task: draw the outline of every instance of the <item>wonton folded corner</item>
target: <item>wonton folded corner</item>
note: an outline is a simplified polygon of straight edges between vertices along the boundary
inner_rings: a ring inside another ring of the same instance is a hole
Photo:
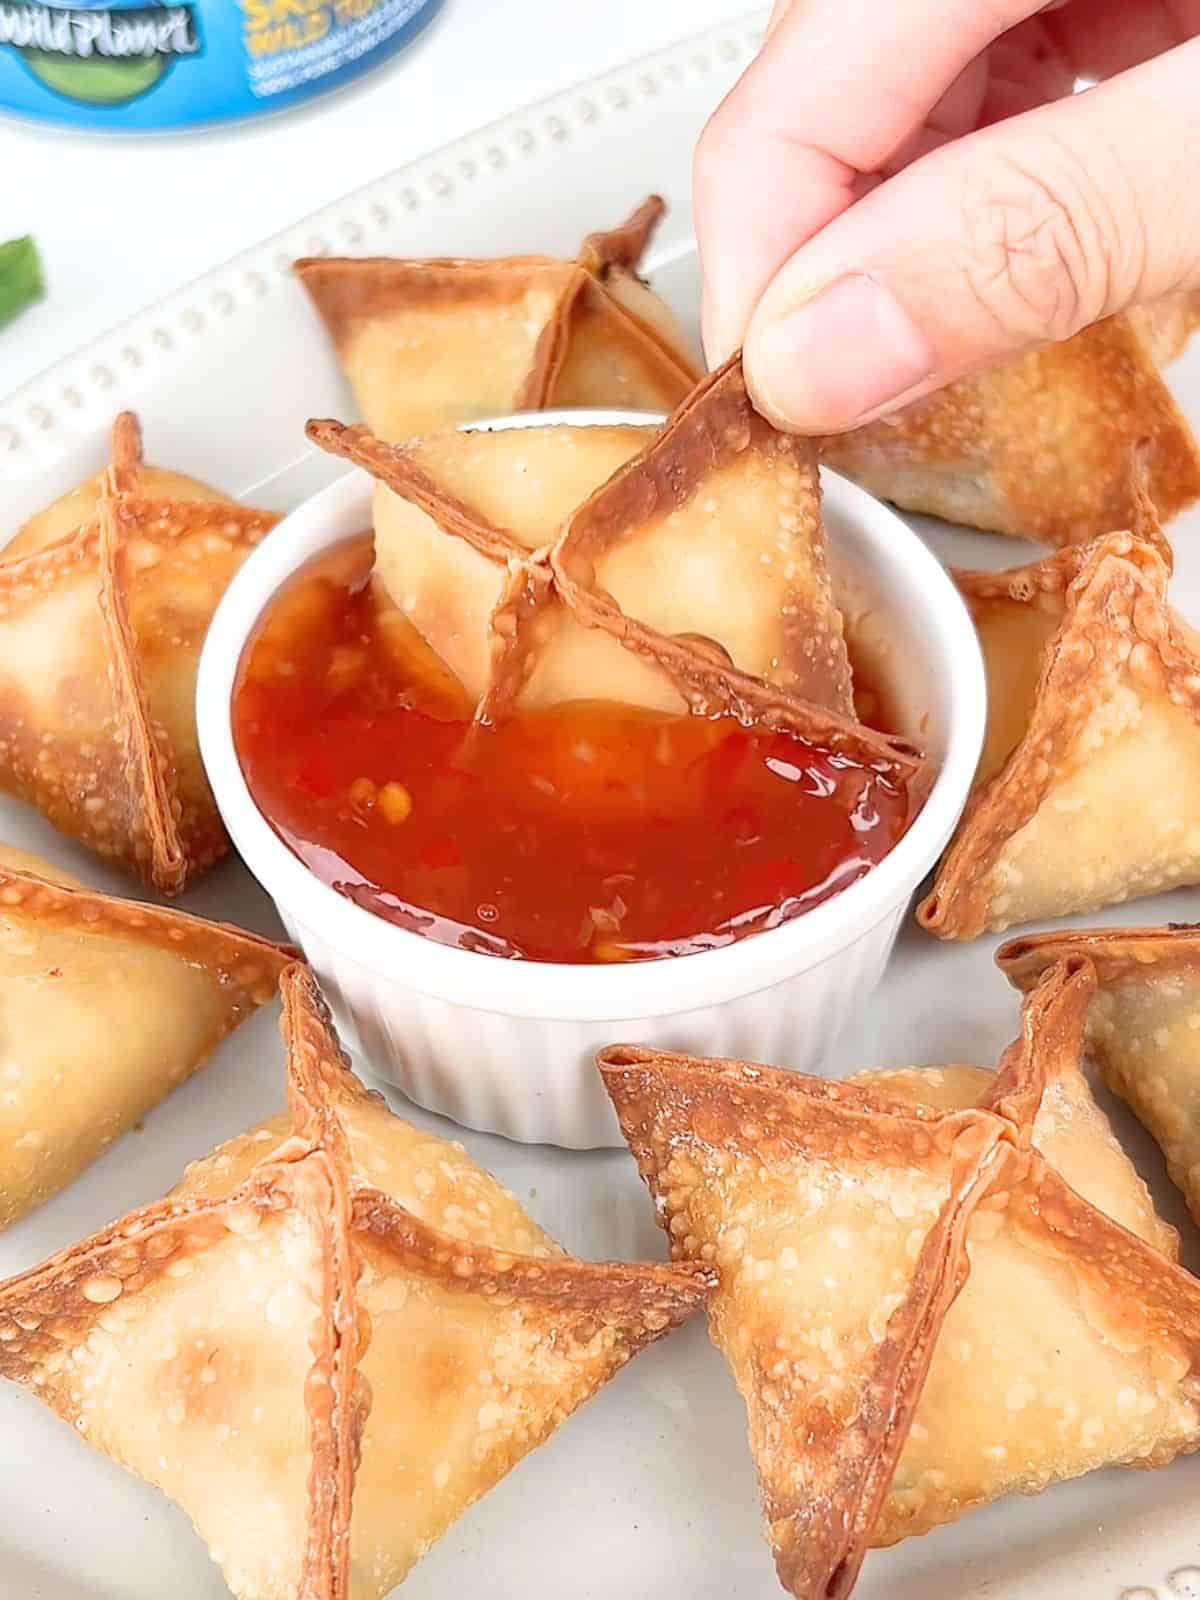
[[[745,1064],[619,1046],[600,1053],[603,1078],[677,1259],[709,1260],[722,1272],[709,1323],[745,1398],[770,1539],[781,1581],[798,1600],[838,1600],[852,1590],[866,1549],[925,1532],[1003,1494],[1039,1492],[1052,1482],[1116,1464],[1158,1466],[1200,1446],[1200,1284],[1175,1262],[1177,1244],[1088,1091],[1077,1061],[1093,975],[1055,965],[1025,1000],[1021,1033],[993,1075],[967,1066],[879,1071],[838,1083]]]
[[[1185,1197],[1194,1218],[1200,1223],[1200,927],[1175,924],[1166,926],[1083,929],[1031,935],[1009,941],[997,951],[996,961],[1011,983],[1025,992],[1039,982],[1046,969],[1059,961],[1085,965],[1095,973],[1096,989],[1088,1014],[1088,1051],[1108,1087],[1123,1098],[1162,1148],[1170,1176]]]
[[[458,1517],[640,1350],[670,1332],[706,1301],[716,1274],[705,1265],[592,1264],[566,1256],[464,1150],[400,1121],[348,1071],[311,974],[295,965],[282,978],[289,1112],[233,1140],[190,1168],[176,1191],[0,1287],[0,1375],[29,1386],[91,1444],[164,1491],[189,1514],[239,1600],[381,1600]]]
[[[202,768],[194,721],[195,680],[200,648],[215,607],[237,568],[279,518],[242,507],[191,479],[143,464],[138,420],[125,412],[114,423],[112,464],[25,524],[0,555],[0,788],[37,807],[55,827],[126,867],[163,894],[177,894],[229,848]]]
[[[665,207],[652,195],[620,227],[588,235],[574,261],[532,255],[495,259],[310,258],[297,261],[294,268],[329,331],[366,423],[381,439],[402,440],[476,417],[555,407],[609,407],[657,411],[672,409],[693,385],[701,370],[670,310],[636,274],[641,257]]]
[[[279,974],[296,953],[233,927],[95,892],[34,855],[0,845],[0,957],[6,1062],[0,1077],[0,1226],[6,1227],[70,1182],[109,1145],[204,1064],[218,1042],[276,993]]]
[[[1200,839],[1190,798],[1200,784],[1200,659],[1192,632],[1167,605],[1171,552],[1143,498],[1134,531],[1111,534],[1002,573],[957,570],[953,575],[972,613],[984,653],[989,693],[987,734],[973,795],[918,917],[923,926],[943,938],[963,939],[1030,920],[1079,912],[1200,880]]]

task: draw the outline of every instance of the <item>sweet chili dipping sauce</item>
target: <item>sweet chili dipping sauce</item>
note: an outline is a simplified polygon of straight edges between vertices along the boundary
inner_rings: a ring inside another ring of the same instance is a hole
[[[719,947],[802,914],[864,875],[905,830],[906,796],[884,776],[784,733],[749,732],[731,717],[670,716],[597,700],[518,712],[496,726],[475,725],[462,687],[406,619],[369,580],[373,549],[368,536],[348,543],[302,570],[273,601],[244,655],[234,699],[234,729],[239,758],[255,801],[283,840],[324,882],[380,917],[446,944],[504,957],[575,963],[641,960]]]

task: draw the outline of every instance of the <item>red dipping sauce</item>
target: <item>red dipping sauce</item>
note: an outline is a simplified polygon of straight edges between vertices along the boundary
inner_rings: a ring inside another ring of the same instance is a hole
[[[373,914],[439,942],[502,957],[573,963],[643,960],[715,948],[796,917],[862,877],[895,843],[907,825],[907,796],[885,776],[788,734],[748,731],[730,717],[668,716],[599,700],[519,712],[497,726],[475,725],[463,689],[406,620],[370,583],[371,542],[363,537],[308,566],[274,599],[246,649],[233,699],[234,738],[249,790],[276,832],[319,878]]]

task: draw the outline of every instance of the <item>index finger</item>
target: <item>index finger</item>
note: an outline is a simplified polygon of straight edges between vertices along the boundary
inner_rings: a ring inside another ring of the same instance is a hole
[[[719,360],[739,344],[752,308],[777,269],[796,249],[852,203],[860,177],[880,169],[927,116],[965,67],[1007,29],[1042,8],[1035,0],[798,0],[776,16],[762,50],[711,119],[698,146],[694,177],[694,211],[705,281],[705,338],[710,360]]]

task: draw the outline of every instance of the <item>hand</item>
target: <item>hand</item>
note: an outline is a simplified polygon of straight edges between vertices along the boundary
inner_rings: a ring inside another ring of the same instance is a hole
[[[759,408],[781,425],[805,433],[839,432],[885,413],[1006,354],[1073,334],[1100,317],[1200,282],[1200,37],[1200,0],[1072,0],[1047,8],[1025,0],[779,0],[763,50],[709,122],[695,158],[695,210],[705,282],[704,341],[714,363],[744,343],[746,377]],[[1101,81],[1085,93],[1071,94],[1076,78]]]

